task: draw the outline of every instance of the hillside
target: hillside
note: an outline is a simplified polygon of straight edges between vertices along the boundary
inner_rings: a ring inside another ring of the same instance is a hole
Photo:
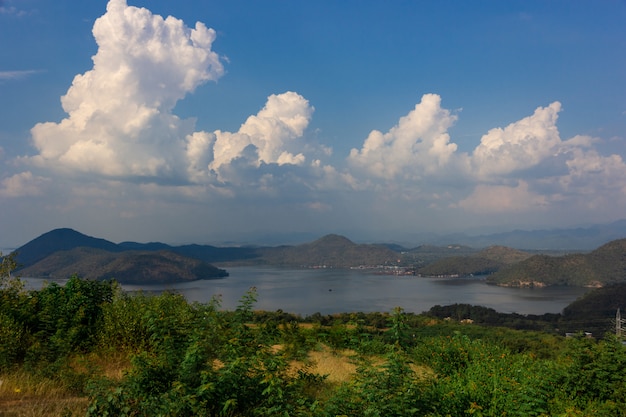
[[[75,274],[83,278],[97,280],[114,279],[123,284],[157,284],[218,278],[228,276],[227,272],[202,261],[185,257],[175,253],[167,251],[150,252],[138,251],[112,252],[93,248],[80,247],[69,250],[56,252],[28,267],[20,270],[22,276],[45,278],[66,278]]]
[[[121,252],[133,250],[138,251],[160,251],[165,250],[175,252],[182,256],[193,258],[209,263],[247,260],[258,256],[253,249],[237,247],[223,248],[206,245],[192,245],[172,246],[158,242],[145,243],[127,242],[116,244],[107,240],[88,236],[72,229],[60,228],[47,232],[16,249],[17,261],[21,268],[26,268],[56,252],[69,250],[81,247],[86,248],[100,249],[110,252]]]
[[[146,243],[125,242],[118,244],[85,235],[71,229],[56,229],[40,236],[16,250],[19,266],[18,272],[23,276],[45,276],[66,277],[76,273],[83,277],[99,279],[113,277],[124,282],[165,282],[178,275],[181,280],[199,279],[218,276],[225,272],[210,265],[214,263],[227,264],[260,264],[295,267],[311,267],[324,266],[338,268],[357,266],[397,265],[399,253],[380,245],[356,244],[343,236],[329,235],[310,243],[294,246],[264,247],[219,247],[195,244],[178,246],[172,246],[158,242]]]
[[[420,275],[431,276],[455,276],[478,275],[485,275],[493,273],[508,265],[514,264],[531,257],[530,253],[514,249],[501,246],[493,246],[466,256],[454,256],[448,257],[434,261],[421,268],[417,271]]]
[[[620,282],[626,281],[626,239],[620,239],[608,243],[587,254],[576,254],[554,257],[543,255],[535,255],[525,260],[502,269],[488,277],[488,282],[500,285],[511,286],[544,286],[559,285],[592,286],[598,287]]]
[[[17,254],[17,263],[25,267],[32,265],[37,262],[56,252],[68,250],[79,247],[85,247],[99,249],[112,252],[119,251],[119,247],[114,243],[106,240],[85,235],[72,229],[66,228],[60,228],[48,232],[30,241],[16,250]]]
[[[330,234],[310,243],[294,246],[284,246],[272,248],[258,248],[259,253],[266,264],[299,267],[316,267],[323,266],[337,268],[345,268],[359,266],[396,265],[400,254],[381,245],[363,244],[357,244],[342,236]]]

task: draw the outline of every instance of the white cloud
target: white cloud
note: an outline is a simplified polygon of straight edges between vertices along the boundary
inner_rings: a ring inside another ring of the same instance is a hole
[[[33,175],[29,170],[18,174],[16,174],[4,179],[0,183],[0,197],[12,197],[10,198],[41,195],[44,187],[50,180],[45,178]]]
[[[543,160],[560,151],[561,142],[556,123],[561,106],[560,102],[555,102],[546,107],[540,107],[535,110],[534,114],[510,124],[504,128],[494,128],[482,136],[480,144],[474,150],[471,156],[471,163],[474,174],[481,179],[487,179],[530,168],[538,164]]]
[[[388,179],[400,178],[405,179],[418,179],[424,174],[431,174],[436,173],[446,166],[450,158],[457,149],[457,145],[451,142],[447,131],[456,121],[457,117],[441,107],[441,97],[435,94],[425,94],[413,110],[399,120],[398,124],[385,133],[375,130],[370,133],[364,142],[361,149],[352,149],[348,158],[349,164],[355,168],[366,172],[373,177]]]
[[[305,97],[293,91],[270,95],[257,113],[246,118],[237,131],[196,131],[194,120],[183,120],[173,113],[176,103],[202,84],[220,78],[224,73],[221,59],[212,49],[216,33],[199,22],[191,29],[174,17],[161,18],[144,9],[128,6],[124,0],[110,0],[105,14],[94,23],[93,33],[98,46],[91,70],[76,76],[61,103],[68,116],[57,123],[41,123],[32,128],[32,141],[37,153],[19,161],[31,164],[29,171],[9,176],[0,183],[0,197],[19,197],[47,193],[50,200],[72,212],[84,212],[87,205],[110,218],[142,218],[152,211],[162,218],[169,213],[191,211],[204,214],[204,210],[228,216],[238,213],[252,226],[280,213],[294,226],[301,221],[291,211],[325,222],[333,215],[337,224],[354,221],[366,227],[386,228],[387,224],[400,227],[415,220],[416,213],[430,211],[428,218],[443,218],[443,213],[486,213],[543,214],[556,207],[583,207],[587,210],[606,207],[612,195],[617,207],[626,207],[626,167],[620,155],[602,155],[593,147],[600,139],[581,135],[563,141],[556,126],[561,105],[556,101],[505,127],[488,130],[473,151],[460,153],[449,132],[458,116],[441,106],[441,96],[428,93],[388,131],[374,130],[337,165],[326,162],[333,152],[328,146],[309,143],[306,130],[312,122],[314,107]],[[0,72],[0,79],[13,79],[29,73]],[[62,172],[63,181],[51,180]],[[275,224],[282,225],[284,219],[276,217]]]
[[[249,117],[236,133],[215,131],[214,157],[210,167],[217,171],[222,165],[228,164],[237,158],[241,158],[253,148],[255,154],[253,163],[258,166],[262,163],[268,163],[300,165],[306,161],[302,153],[295,154],[288,151],[290,143],[301,136],[309,123],[314,109],[303,96],[293,92],[288,92],[278,95],[271,95],[262,110],[256,115]]]
[[[205,81],[218,79],[224,71],[218,55],[210,49],[215,37],[215,31],[198,22],[193,29],[186,27],[182,21],[170,16],[164,19],[146,9],[127,6],[125,0],[110,0],[106,13],[94,22],[93,33],[99,49],[93,59],[93,69],[75,77],[66,95],[62,97],[62,106],[69,116],[59,123],[39,123],[32,130],[33,144],[40,153],[31,160],[38,165],[67,172],[85,172],[112,177],[131,177],[171,181],[179,180],[186,175],[184,166],[185,156],[184,137],[193,131],[193,122],[181,120],[170,112],[178,101]]]
[[[125,0],[111,0],[104,15],[95,21],[93,33],[98,46],[92,70],[76,76],[66,95],[62,97],[62,106],[69,116],[58,123],[39,123],[32,130],[33,143],[39,154],[27,159],[37,166],[69,174],[83,173],[132,181],[171,184],[245,183],[256,175],[253,171],[267,164],[304,166],[307,161],[306,152],[324,152],[304,143],[301,139],[311,119],[314,109],[305,98],[294,92],[270,95],[262,109],[255,115],[248,117],[237,132],[194,132],[194,121],[180,119],[171,112],[178,101],[205,81],[218,79],[224,71],[218,55],[210,49],[216,33],[199,22],[194,29],[187,28],[183,22],[170,16],[164,19],[145,9],[127,6]],[[279,174],[262,177],[268,183]]]
[[[498,186],[482,184],[477,185],[470,196],[460,201],[457,206],[472,212],[485,213],[500,213],[505,212],[512,213],[541,210],[545,210],[548,205],[548,197],[530,191],[528,182],[520,181],[514,186]]]
[[[570,157],[567,161],[567,165],[569,169],[569,174],[558,179],[564,191],[568,193],[575,192],[579,194],[591,194],[598,193],[610,195],[617,197],[616,193],[621,194],[626,188],[626,165],[621,156],[617,155],[603,156],[594,150],[587,151],[580,149],[575,149],[570,152]]]

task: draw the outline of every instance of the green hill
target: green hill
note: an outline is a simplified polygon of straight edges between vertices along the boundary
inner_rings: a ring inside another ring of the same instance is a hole
[[[532,255],[527,252],[501,246],[493,246],[466,256],[452,256],[437,260],[419,269],[418,273],[422,275],[431,276],[450,276],[485,275],[493,273],[508,265],[514,264],[530,257]]]
[[[626,239],[620,239],[608,243],[587,254],[575,254],[556,257],[544,255],[535,255],[525,260],[502,269],[488,277],[488,282],[506,286],[543,286],[560,285],[589,286],[598,287],[626,281]]]
[[[331,234],[310,243],[294,246],[283,246],[271,248],[259,248],[258,252],[265,264],[299,267],[323,267],[344,268],[360,266],[396,265],[400,254],[381,245],[365,244],[357,244],[342,236]]]
[[[65,251],[57,251],[36,263],[19,271],[20,275],[29,277],[50,278],[67,278],[75,274],[83,278],[96,280],[113,279],[125,284],[155,284],[218,278],[228,276],[227,272],[205,262],[168,251],[151,252],[147,251],[134,251],[112,252],[94,248],[80,247]]]
[[[119,251],[118,247],[115,243],[102,239],[89,236],[68,228],[60,228],[48,232],[30,241],[16,250],[18,264],[24,267],[30,266],[37,262],[58,251],[68,250],[79,247],[85,247],[105,250],[111,252]]]

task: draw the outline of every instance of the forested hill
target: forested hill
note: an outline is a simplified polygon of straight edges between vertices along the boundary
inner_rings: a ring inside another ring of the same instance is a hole
[[[133,251],[113,252],[95,248],[79,247],[69,250],[57,251],[28,267],[22,269],[18,272],[24,276],[31,277],[52,278],[63,279],[75,275],[88,279],[99,280],[113,279],[124,284],[158,284],[220,278],[228,276],[227,271],[218,268],[208,263],[174,253],[170,251]]]
[[[586,286],[599,286],[626,281],[626,239],[612,241],[587,254],[575,254],[555,257],[544,255],[535,255],[525,260],[501,269],[488,277],[488,282],[500,285],[511,286],[542,286],[563,285]]]
[[[310,243],[293,246],[285,246],[270,248],[259,248],[259,254],[267,264],[301,267],[327,267],[342,268],[362,266],[397,265],[399,257],[398,253],[382,245],[366,244],[357,244],[342,236],[331,234]]]
[[[223,276],[225,272],[216,268],[211,264],[218,263],[225,264],[230,263],[239,264],[246,263],[300,267],[325,267],[342,268],[358,266],[397,265],[399,254],[382,245],[357,244],[342,236],[329,235],[310,243],[293,246],[265,247],[217,247],[209,245],[192,245],[172,246],[158,242],[146,243],[125,242],[118,244],[102,239],[91,237],[71,229],[56,229],[40,236],[17,249],[17,260],[20,266],[19,272],[24,276],[65,277],[75,273],[83,277],[98,279],[114,277],[120,281],[162,282],[166,279],[163,274],[182,280],[210,278]]]
[[[120,251],[120,247],[114,243],[103,239],[88,236],[72,229],[66,228],[60,228],[48,232],[30,241],[16,250],[18,263],[23,266],[29,266],[56,252],[73,249],[79,247],[86,247],[100,249],[112,252]]]
[[[442,258],[419,268],[418,273],[427,276],[449,276],[456,275],[461,276],[472,275],[485,275],[493,273],[508,265],[514,264],[532,256],[531,253],[501,246],[492,246],[475,253],[465,256],[455,256]]]

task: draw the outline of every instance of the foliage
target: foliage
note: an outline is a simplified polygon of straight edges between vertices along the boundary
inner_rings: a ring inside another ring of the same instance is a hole
[[[87,415],[92,416],[418,416],[526,416],[571,415],[626,416],[626,376],[621,372],[626,364],[626,348],[614,337],[565,339],[551,334],[461,323],[462,318],[490,321],[493,311],[461,305],[433,310],[439,314],[414,315],[397,308],[388,313],[349,313],[332,316],[314,315],[305,319],[282,312],[255,312],[256,292],[254,288],[244,295],[235,311],[222,311],[218,298],[207,304],[189,303],[179,293],[123,293],[115,283],[91,281],[72,276],[65,285],[50,283],[38,291],[27,291],[17,285],[4,286],[0,292],[0,373],[21,372],[58,383],[69,395],[88,395]],[[329,353],[341,352],[343,359],[353,361],[351,372],[338,380],[316,372],[315,351]],[[94,357],[114,357],[124,357],[124,373],[106,372]],[[453,316],[450,321],[438,317],[443,313]],[[20,394],[13,390],[11,399]]]
[[[222,314],[217,310],[218,302],[208,306],[188,306],[172,293],[158,296],[159,302],[155,305],[146,305],[147,327],[150,349],[134,356],[131,369],[117,386],[111,381],[102,381],[92,387],[93,400],[88,415],[248,415],[285,415],[310,408],[314,402],[302,396],[306,383],[313,378],[304,370],[294,375],[288,373],[288,363],[283,356],[274,353],[270,346],[259,341],[254,330],[248,324],[253,316],[252,308],[256,299],[256,294],[253,288],[242,299],[240,304],[233,314]]]
[[[615,338],[606,338],[599,342],[582,337],[568,340],[569,346],[563,357],[563,369],[558,382],[561,387],[559,394],[559,400],[568,406],[573,406],[594,415],[626,415],[626,376],[623,371],[626,364],[626,349],[620,341]]]
[[[102,317],[102,305],[111,301],[115,284],[111,282],[100,282],[83,280],[73,275],[63,287],[55,283],[50,283],[38,291],[25,291],[19,281],[14,281],[4,287],[0,293],[0,332],[4,336],[0,340],[0,350],[5,351],[12,365],[26,360],[27,366],[38,367],[40,362],[51,364],[61,362],[76,351],[86,351],[95,345],[99,331]],[[7,369],[9,360],[0,361],[0,369]]]
[[[35,277],[66,276],[73,273],[96,280],[101,280],[115,278],[118,282],[128,284],[162,283],[203,279],[212,279],[228,276],[227,272],[203,261],[184,256],[170,251],[113,251],[89,247],[78,247],[67,250],[54,252],[43,259],[21,270],[23,274]]]
[[[431,366],[436,373],[436,378],[425,393],[433,407],[432,416],[476,414],[481,415],[504,415],[521,416],[544,415],[548,409],[550,383],[550,370],[545,366],[548,362],[532,360],[528,355],[513,355],[505,349],[460,335],[454,337],[434,339],[430,344],[421,347],[416,353],[420,362]]]

